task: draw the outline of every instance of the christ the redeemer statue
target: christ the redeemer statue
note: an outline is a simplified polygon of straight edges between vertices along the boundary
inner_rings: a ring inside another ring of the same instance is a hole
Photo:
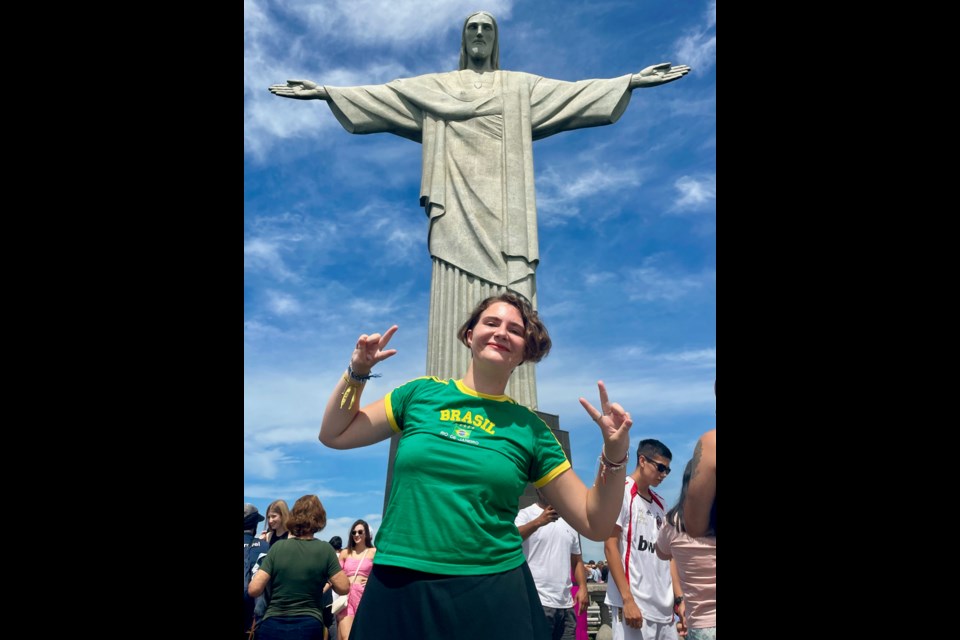
[[[539,261],[532,142],[563,131],[615,123],[628,105],[632,89],[657,86],[682,78],[691,68],[662,63],[616,78],[565,82],[525,73],[499,70],[499,40],[496,20],[489,13],[479,12],[467,17],[463,28],[459,70],[391,81],[387,84],[352,87],[322,86],[308,80],[294,80],[268,87],[273,94],[286,98],[326,100],[340,124],[351,134],[392,133],[422,144],[422,175],[420,202],[429,218],[428,246],[433,262],[426,373],[444,379],[458,376],[467,370],[469,354],[450,329],[461,325],[479,300],[509,290],[526,297],[536,309],[536,268]],[[535,374],[532,363],[518,366],[506,391],[517,402],[537,409]]]

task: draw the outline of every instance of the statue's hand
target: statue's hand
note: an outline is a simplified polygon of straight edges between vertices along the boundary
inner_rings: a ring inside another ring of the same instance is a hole
[[[323,87],[312,81],[308,80],[296,80],[292,79],[283,84],[276,84],[272,85],[268,88],[270,92],[281,97],[304,100],[315,99],[321,99],[326,100],[328,95]]]
[[[691,68],[687,65],[672,66],[669,62],[652,65],[645,68],[631,78],[631,88],[643,88],[656,86],[677,80],[690,72]]]

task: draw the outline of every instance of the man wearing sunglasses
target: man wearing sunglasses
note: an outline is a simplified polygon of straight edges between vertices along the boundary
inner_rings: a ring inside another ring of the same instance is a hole
[[[605,554],[609,569],[610,583],[604,603],[610,606],[614,640],[678,640],[677,631],[673,624],[675,599],[671,562],[662,560],[656,556],[654,547],[659,531],[665,520],[665,507],[663,498],[652,491],[670,472],[671,450],[654,438],[640,441],[637,451],[637,467],[626,479],[622,508],[611,535],[605,542]],[[676,595],[680,594],[679,583],[676,588]]]

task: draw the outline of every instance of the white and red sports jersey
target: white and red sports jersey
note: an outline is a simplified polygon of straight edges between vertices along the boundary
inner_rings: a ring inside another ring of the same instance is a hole
[[[648,501],[638,494],[638,489],[632,478],[628,477],[624,490],[624,497],[617,524],[620,528],[619,549],[632,594],[644,618],[653,622],[668,623],[673,621],[673,608],[674,598],[669,561],[660,560],[656,555],[654,546],[658,538],[659,530],[665,523],[665,511],[663,499],[651,490],[652,501]],[[624,605],[616,584],[610,579],[605,600],[606,604],[619,607]]]

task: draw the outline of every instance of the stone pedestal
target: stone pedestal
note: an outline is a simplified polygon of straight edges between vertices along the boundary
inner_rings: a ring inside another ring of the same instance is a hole
[[[467,320],[478,303],[487,298],[509,292],[525,296],[536,310],[537,304],[535,291],[531,294],[487,282],[440,260],[434,259],[431,286],[431,297],[428,321],[427,357],[425,375],[434,376],[440,379],[461,378],[467,370],[472,356],[470,350],[457,339],[456,333]],[[534,409],[538,409],[535,370],[535,363],[525,363],[516,368],[508,382],[505,393],[520,404]]]

